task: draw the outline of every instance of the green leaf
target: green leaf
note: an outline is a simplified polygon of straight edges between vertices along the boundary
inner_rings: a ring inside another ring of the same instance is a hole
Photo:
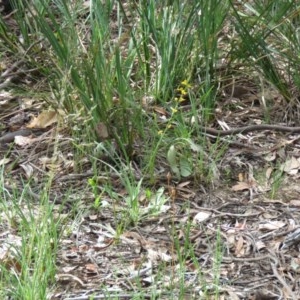
[[[167,156],[167,160],[170,166],[171,170],[175,173],[177,177],[180,177],[180,172],[178,164],[176,157],[177,155],[177,151],[174,145],[171,145],[168,151]]]
[[[192,167],[190,162],[186,157],[182,156],[180,159],[180,173],[182,177],[187,177],[191,175],[192,173]]]
[[[190,146],[190,149],[193,151],[198,153],[201,152],[202,148],[201,146],[195,143],[190,139],[186,139]]]

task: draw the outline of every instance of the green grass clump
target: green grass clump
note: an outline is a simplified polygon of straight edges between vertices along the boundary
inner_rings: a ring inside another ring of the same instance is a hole
[[[61,227],[60,220],[54,218],[53,206],[49,201],[47,194],[40,195],[41,199],[38,207],[34,201],[27,192],[28,187],[24,186],[24,190],[21,194],[18,190],[14,190],[9,191],[3,187],[3,174],[1,171],[1,179],[0,184],[1,188],[0,201],[0,205],[2,213],[1,218],[1,223],[11,232],[4,244],[5,256],[1,258],[1,264],[0,273],[2,285],[1,292],[3,299],[10,297],[14,299],[46,299],[49,292],[49,286],[53,285],[56,272],[56,258],[59,236],[59,231]]]

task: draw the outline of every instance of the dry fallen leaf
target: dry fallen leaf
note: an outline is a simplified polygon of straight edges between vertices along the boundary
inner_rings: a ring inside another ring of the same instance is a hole
[[[23,136],[19,135],[21,136],[15,136],[14,140],[15,144],[21,147],[24,147],[30,145],[35,141],[36,141],[36,138],[31,138],[27,136]]]
[[[153,110],[158,113],[165,116],[167,115],[167,110],[166,112],[165,108],[158,106],[153,106]]]
[[[20,166],[25,172],[27,179],[29,179],[33,174],[33,167],[31,165],[27,164],[20,164]]]
[[[244,255],[245,254],[245,250],[243,246],[244,246],[244,239],[241,235],[238,239],[236,244],[235,245],[235,256],[239,257]]]
[[[274,169],[272,167],[268,167],[266,171],[266,179],[269,180],[270,180],[271,176],[272,173]]]
[[[109,135],[107,127],[104,122],[99,122],[96,126],[96,128],[95,128],[97,136],[102,140],[105,140],[109,138]]]
[[[89,263],[84,266],[84,271],[83,269],[84,273],[85,273],[90,276],[97,275],[98,271],[97,270],[97,266],[95,264]]]
[[[2,261],[1,262],[2,267],[3,267],[8,270],[14,270],[14,273],[20,273],[22,269],[22,267],[19,261],[15,258],[9,257],[11,258],[7,258]]]
[[[272,152],[271,152],[265,155],[264,158],[265,161],[270,162],[275,161],[276,157],[276,152],[274,151]]]
[[[194,223],[199,223],[203,222],[208,219],[211,215],[211,213],[206,211],[201,211],[199,212],[198,212],[195,216],[193,220]]]
[[[12,160],[8,158],[4,158],[0,160],[0,166],[2,166],[10,162]]]
[[[298,159],[294,157],[292,157],[292,158],[288,160],[282,165],[280,169],[285,172],[291,175],[297,174],[298,171],[300,166],[300,163]]]
[[[57,112],[55,111],[42,111],[38,116],[33,118],[29,124],[28,123],[27,128],[45,128],[57,122],[58,116]]]
[[[246,190],[252,187],[248,184],[250,183],[244,182],[239,182],[235,185],[231,187],[233,188],[230,188],[234,191],[239,191]]]
[[[172,260],[172,256],[169,255],[161,251],[157,251],[152,249],[147,249],[147,257],[153,262],[161,261],[168,262]]]
[[[289,201],[289,204],[295,206],[300,207],[300,200],[293,200]]]
[[[77,267],[78,266],[65,266],[67,267],[62,267],[63,272],[66,273],[70,273],[70,272],[75,270]]]
[[[287,224],[286,223],[279,221],[268,221],[268,222],[260,224],[259,227],[260,230],[275,230],[283,227]]]
[[[236,221],[234,228],[238,230],[245,230],[247,226],[246,225],[246,221],[245,221],[242,223]]]
[[[261,250],[266,248],[266,244],[263,242],[259,240],[255,242],[255,245],[257,250]]]

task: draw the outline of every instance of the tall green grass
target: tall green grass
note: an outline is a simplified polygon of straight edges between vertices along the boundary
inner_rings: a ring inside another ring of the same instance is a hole
[[[234,24],[240,40],[237,48],[233,49],[237,51],[237,58],[245,63],[245,65],[251,65],[262,76],[264,80],[272,84],[284,98],[288,102],[296,99],[291,90],[292,86],[299,89],[299,72],[293,67],[299,63],[299,33],[298,35],[299,3],[296,1],[285,1],[281,2],[265,1],[255,1],[245,4],[243,12],[239,11],[235,2],[231,1],[232,10],[234,18]]]
[[[69,114],[75,116],[74,121],[83,119],[91,135],[98,139],[95,129],[99,123],[104,123],[109,130],[109,134],[117,143],[118,147],[125,158],[131,159],[135,140],[146,144],[150,154],[158,142],[156,124],[146,116],[141,104],[143,97],[151,97],[157,103],[167,108],[176,95],[176,89],[183,80],[191,81],[198,95],[192,100],[201,105],[204,116],[211,115],[217,93],[217,85],[216,67],[219,58],[218,45],[218,38],[228,12],[229,6],[227,1],[208,1],[189,2],[185,5],[177,1],[173,1],[171,6],[168,1],[129,1],[125,4],[121,1],[91,1],[89,8],[83,10],[79,0],[72,2],[63,0],[50,2],[42,0],[30,5],[16,3],[19,16],[24,15],[24,7],[26,7],[26,18],[22,20],[22,34],[26,43],[35,36],[43,37],[40,57],[46,56],[42,70],[51,80],[51,88],[56,98],[53,106],[62,108]]]
[[[59,238],[60,220],[54,218],[53,206],[49,201],[47,194],[40,193],[41,203],[36,203],[27,192],[29,185],[25,186],[22,194],[17,190],[7,190],[4,186],[3,176],[4,174],[1,169],[0,190],[0,205],[2,213],[1,218],[1,222],[11,234],[7,235],[7,239],[5,243],[6,252],[5,257],[1,257],[0,275],[2,284],[1,291],[2,298],[10,297],[14,299],[46,299],[49,291],[49,287],[54,283],[54,279],[56,268],[56,254]]]

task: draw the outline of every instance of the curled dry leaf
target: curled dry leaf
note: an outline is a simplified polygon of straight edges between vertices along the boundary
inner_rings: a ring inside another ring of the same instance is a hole
[[[97,266],[95,264],[89,263],[88,265],[87,263],[84,267],[84,273],[85,273],[90,276],[97,275],[98,271],[97,270]]]
[[[33,174],[33,167],[31,165],[27,164],[20,164],[20,166],[25,172],[27,179],[29,179]]]
[[[235,185],[231,187],[233,188],[230,188],[234,191],[241,191],[245,190],[250,189],[251,185],[250,187],[249,183],[245,182],[239,182]]]
[[[293,175],[297,174],[298,171],[300,166],[300,159],[298,158],[292,157],[292,158],[288,160],[282,165],[280,169],[285,172],[291,175]]]
[[[57,122],[58,116],[57,112],[55,111],[42,111],[38,116],[33,118],[29,124],[28,123],[27,128],[45,128]]]
[[[161,261],[168,262],[172,260],[172,258],[171,256],[167,254],[162,251],[158,251],[151,249],[147,249],[147,254],[148,258],[152,261]]]
[[[15,144],[21,147],[24,147],[30,145],[36,140],[35,138],[31,138],[27,136],[23,136],[19,135],[20,136],[15,136],[14,140]]]
[[[199,223],[203,222],[208,219],[211,215],[211,213],[206,211],[200,211],[202,212],[198,212],[195,216],[193,220],[194,223]]]
[[[271,176],[272,173],[274,169],[272,167],[268,167],[266,171],[266,175],[265,173],[266,177],[267,178],[265,179],[270,180]]]
[[[259,241],[255,242],[255,245],[257,250],[261,250],[266,248],[266,244],[262,241],[258,240]]]
[[[237,241],[235,245],[235,256],[239,257],[244,255],[245,254],[244,243],[245,242],[243,237],[241,236],[240,236]]]
[[[283,227],[287,224],[286,223],[279,221],[270,221],[259,225],[259,229],[262,230],[275,230]]]

